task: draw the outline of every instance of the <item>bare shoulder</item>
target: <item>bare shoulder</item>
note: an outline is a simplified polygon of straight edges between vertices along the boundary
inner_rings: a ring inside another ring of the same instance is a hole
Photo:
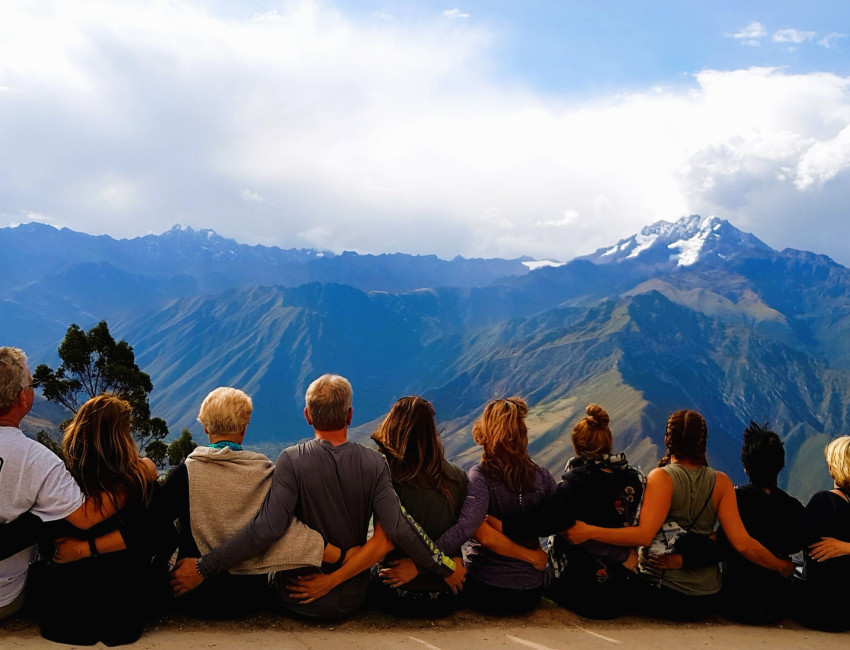
[[[146,477],[149,481],[153,481],[157,480],[158,476],[158,472],[156,466],[150,458],[139,458],[140,466]]]

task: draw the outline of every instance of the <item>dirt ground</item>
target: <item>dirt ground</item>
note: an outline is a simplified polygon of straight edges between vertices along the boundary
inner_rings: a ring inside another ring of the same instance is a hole
[[[850,633],[830,634],[806,630],[790,620],[771,627],[755,627],[736,625],[720,617],[713,617],[699,623],[679,624],[644,618],[625,617],[611,621],[596,621],[582,618],[545,601],[538,610],[524,617],[491,618],[463,610],[448,618],[435,621],[412,621],[366,612],[339,623],[307,623],[281,615],[264,614],[233,621],[204,621],[169,616],[147,629],[134,648],[155,649],[233,648],[255,650],[267,648],[319,649],[334,648],[377,650],[396,648],[415,650],[481,649],[490,648],[549,650],[622,647],[627,648],[777,648],[848,649]],[[0,648],[67,648],[42,639],[35,621],[26,617],[16,617],[0,623]]]

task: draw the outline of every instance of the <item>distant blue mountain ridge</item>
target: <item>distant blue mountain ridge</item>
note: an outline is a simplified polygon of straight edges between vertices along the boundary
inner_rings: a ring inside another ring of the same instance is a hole
[[[435,256],[334,254],[238,244],[209,231],[177,227],[161,235],[119,240],[36,224],[0,229],[0,246],[9,253],[0,260],[0,341],[26,349],[33,363],[56,363],[56,347],[70,322],[86,327],[106,319],[114,333],[134,345],[139,363],[153,378],[152,409],[177,434],[183,426],[203,435],[194,418],[203,395],[218,385],[234,385],[252,394],[256,406],[248,440],[270,452],[311,434],[301,415],[306,384],[324,371],[348,376],[355,388],[355,438],[365,440],[398,396],[417,393],[434,402],[449,457],[468,467],[481,454],[471,440],[471,425],[489,398],[519,394],[529,401],[529,446],[536,459],[558,475],[572,452],[569,433],[589,402],[601,403],[611,415],[616,447],[648,471],[662,454],[665,418],[679,407],[700,409],[709,422],[709,456],[713,465],[744,481],[738,458],[742,430],[750,420],[769,423],[785,441],[788,459],[781,483],[801,499],[830,484],[822,452],[827,440],[848,431],[850,380],[850,271],[824,256],[788,249],[779,252],[720,218],[691,215],[674,222],[658,222],[621,241],[559,266],[534,267],[527,259],[439,259]],[[59,414],[35,412],[31,431]]]

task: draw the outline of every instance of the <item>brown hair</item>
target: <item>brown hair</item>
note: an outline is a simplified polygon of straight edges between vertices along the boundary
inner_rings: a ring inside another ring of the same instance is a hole
[[[335,431],[346,427],[348,423],[348,413],[352,406],[353,393],[351,385],[347,379],[339,375],[325,374],[316,379],[308,386],[305,396],[306,407],[314,428],[319,431]]]
[[[512,491],[517,492],[522,488],[529,489],[533,488],[536,468],[527,451],[527,431],[525,419],[529,409],[527,403],[520,397],[512,397],[507,399],[497,399],[487,404],[482,415],[473,425],[473,437],[475,442],[483,447],[481,462],[481,467],[486,476],[494,480],[504,481]]]
[[[86,401],[66,428],[62,445],[63,452],[68,469],[86,495],[100,511],[103,506],[103,501],[106,497],[114,502],[116,494],[125,493],[130,501],[147,498],[148,492],[148,480],[140,462],[136,446],[130,434],[130,419],[132,408],[128,402],[114,395],[104,394]]]
[[[435,412],[431,403],[419,396],[407,396],[397,400],[384,420],[371,436],[387,460],[393,481],[400,484],[439,491],[453,504],[446,482],[447,478],[444,465],[444,452],[435,423]]]
[[[610,419],[607,413],[600,405],[590,404],[586,408],[586,416],[576,424],[572,432],[572,442],[578,455],[587,458],[598,458],[611,453],[613,445],[613,437],[608,426]]]
[[[666,454],[659,463],[659,467],[669,464],[674,456],[681,460],[686,460],[698,464],[707,466],[706,452],[707,436],[707,426],[705,420],[701,414],[695,411],[683,409],[675,412],[668,418],[665,438]]]

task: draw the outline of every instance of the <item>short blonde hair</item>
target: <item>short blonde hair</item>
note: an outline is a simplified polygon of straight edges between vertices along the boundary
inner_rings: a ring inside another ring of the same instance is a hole
[[[253,406],[251,398],[241,390],[229,387],[219,387],[208,394],[201,405],[197,419],[204,427],[206,434],[213,436],[218,436],[241,433],[250,422]]]
[[[32,383],[32,376],[28,369],[26,355],[21,349],[12,347],[0,347],[0,412],[6,411],[14,404],[20,393]]]
[[[339,375],[325,374],[313,381],[309,386],[305,395],[306,409],[315,429],[319,431],[334,431],[344,428],[348,423],[348,413],[352,405],[353,392],[350,382],[345,378]]]
[[[827,445],[825,449],[825,456],[829,469],[830,474],[839,488],[850,489],[850,436],[844,436],[834,440]]]

